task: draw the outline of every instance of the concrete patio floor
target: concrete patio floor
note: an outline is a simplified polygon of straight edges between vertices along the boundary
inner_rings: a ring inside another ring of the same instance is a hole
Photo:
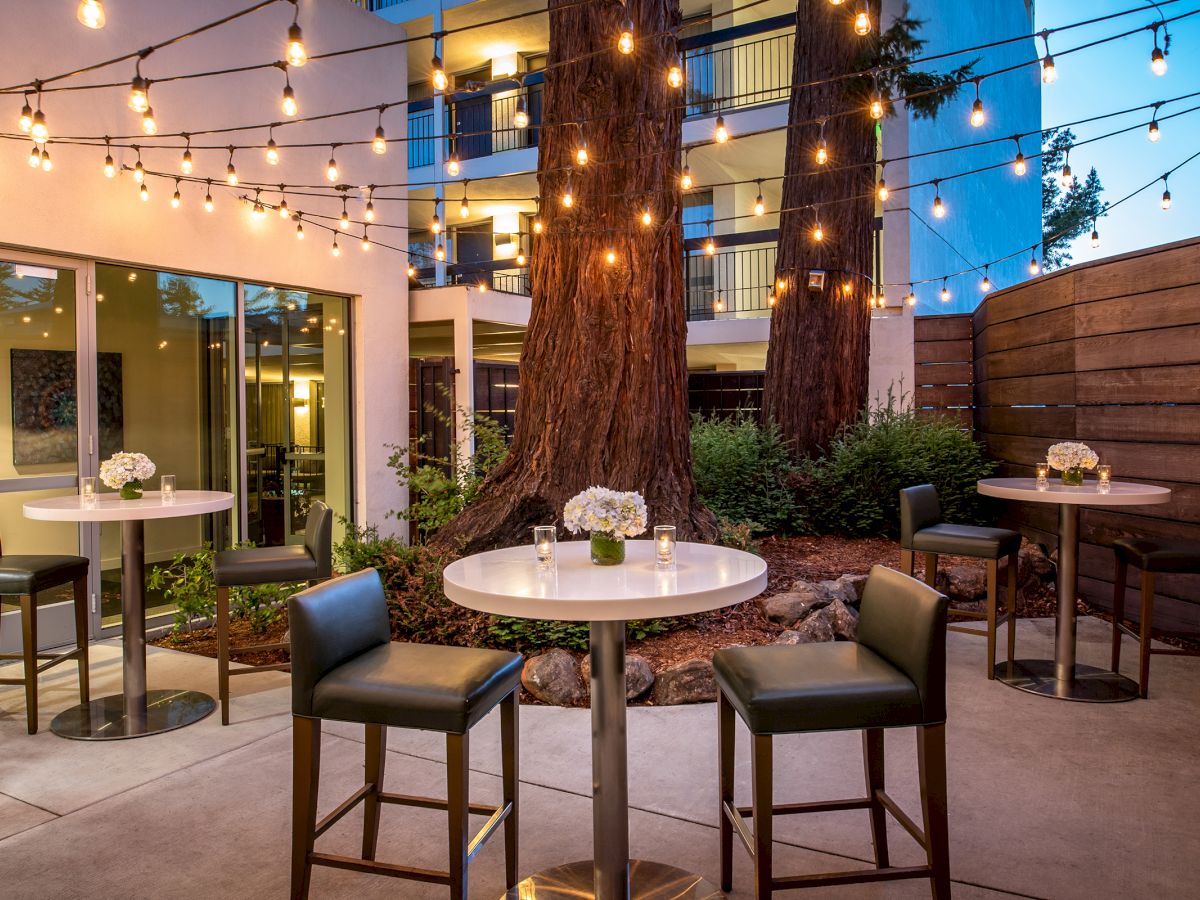
[[[1152,700],[1112,705],[1065,703],[1034,697],[984,679],[982,640],[949,634],[949,782],[952,873],[958,898],[1025,896],[1064,898],[1194,897],[1200,878],[1200,761],[1200,660],[1158,656],[1153,661]],[[53,714],[74,702],[75,675],[64,665],[42,680],[42,732],[27,736],[20,688],[0,689],[0,895],[9,898],[279,898],[287,895],[291,768],[287,676],[275,672],[234,680],[233,724],[223,729],[217,716],[176,732],[135,741],[88,743],[63,740],[47,731]],[[707,705],[630,709],[631,845],[634,855],[680,865],[716,880],[715,707]],[[523,706],[521,724],[521,868],[528,872],[591,856],[590,771],[588,711]],[[778,799],[809,801],[862,794],[860,737],[841,733],[780,739],[776,753]],[[813,872],[867,865],[871,850],[865,813],[854,812],[778,819],[776,859],[780,871]],[[438,813],[387,807],[382,819],[380,859],[444,868],[444,819]],[[410,793],[443,794],[442,745],[438,735],[391,730],[387,788]],[[361,779],[362,729],[329,726],[323,747],[322,812],[348,795]],[[444,898],[445,888],[318,868],[313,879],[313,898]],[[215,661],[153,648],[149,660],[150,686],[216,691]],[[498,722],[492,716],[472,732],[472,798],[492,800],[499,795]],[[917,816],[915,741],[911,731],[888,735],[888,791]],[[483,850],[471,870],[472,896],[492,900],[503,891],[502,845],[497,840]],[[94,647],[93,696],[114,692],[120,684],[120,645],[107,641]],[[823,897],[926,897],[927,881],[790,894]],[[1039,619],[1019,623],[1019,656],[1049,656],[1054,623]],[[1102,664],[1107,656],[1108,626],[1087,618],[1080,622],[1080,661]],[[354,812],[323,838],[325,849],[355,854],[361,817]],[[889,834],[895,863],[921,862],[921,852],[894,823]],[[734,897],[749,897],[750,866],[737,849]],[[748,797],[749,756],[739,753],[739,803]],[[1125,644],[1129,662],[1137,659],[1132,641]]]

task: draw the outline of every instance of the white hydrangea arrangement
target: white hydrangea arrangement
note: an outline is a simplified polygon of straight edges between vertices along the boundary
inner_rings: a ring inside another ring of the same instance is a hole
[[[624,492],[593,486],[570,499],[564,506],[564,525],[572,533],[583,531],[615,537],[633,537],[644,532],[647,524],[647,511],[644,498],[636,491]]]
[[[1048,449],[1047,462],[1054,470],[1067,471],[1074,469],[1094,469],[1099,463],[1099,456],[1084,443],[1067,441],[1055,444]]]
[[[137,483],[140,488],[140,483],[151,477],[156,472],[156,466],[145,454],[134,452],[118,452],[100,464],[99,476],[102,482],[111,489],[120,490],[128,484]]]

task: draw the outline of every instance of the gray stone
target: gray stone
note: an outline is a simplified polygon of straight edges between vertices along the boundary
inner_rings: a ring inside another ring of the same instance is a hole
[[[831,597],[836,598],[848,605],[857,606],[861,598],[860,591],[852,579],[861,577],[865,584],[865,576],[842,576],[835,580],[822,581],[819,586],[829,593]]]
[[[654,703],[659,706],[714,701],[718,695],[711,659],[694,658],[659,672],[654,684],[653,697]]]
[[[835,581],[839,583],[850,587],[853,591],[852,605],[857,606],[861,601],[869,575],[863,574],[845,574]]]
[[[822,614],[823,610],[815,613],[797,625],[795,629],[784,631],[773,643],[790,645],[827,642],[834,640],[834,634],[831,621],[828,616]]]
[[[834,635],[849,641],[857,640],[858,613],[850,606],[839,599],[835,599],[828,607],[820,611],[829,621]]]
[[[805,618],[814,610],[828,605],[835,598],[825,586],[803,581],[796,581],[789,592],[778,594],[759,601],[763,615],[771,621],[789,626]]]
[[[953,603],[972,602],[986,596],[987,583],[986,578],[986,568],[982,565],[957,565],[948,567],[938,572],[938,585]]]
[[[540,701],[555,705],[567,705],[582,701],[586,695],[575,658],[567,650],[553,649],[546,653],[531,657],[526,661],[522,673],[522,683],[526,690]]]
[[[1018,557],[1018,581],[1022,587],[1040,582],[1053,581],[1055,576],[1055,564],[1043,551],[1040,545],[1026,542],[1021,547]]]
[[[635,654],[627,654],[625,660],[626,686],[626,700],[634,700],[643,696],[650,690],[655,681],[655,675],[649,663],[645,658]],[[586,657],[581,662],[580,669],[585,691],[590,694],[590,659]]]

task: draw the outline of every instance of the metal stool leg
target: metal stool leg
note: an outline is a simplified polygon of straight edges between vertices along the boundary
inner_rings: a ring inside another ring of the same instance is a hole
[[[1139,663],[1139,693],[1142,698],[1148,698],[1148,685],[1150,665],[1153,609],[1155,588],[1155,573],[1143,570],[1141,574],[1141,609]]]
[[[1127,581],[1128,565],[1124,559],[1117,557],[1114,579],[1112,643],[1111,671],[1119,673],[1122,634],[1120,626],[1124,622],[1125,614],[1125,597]]]
[[[449,883],[451,900],[466,900],[468,889],[468,813],[469,747],[467,734],[447,734],[446,739],[448,823],[449,847]]]
[[[885,790],[884,730],[879,728],[871,728],[863,730],[864,763],[868,798],[871,802],[869,812],[876,867],[883,868],[890,866],[887,835],[887,813],[877,794]]]
[[[986,572],[987,594],[986,598],[987,644],[986,671],[987,679],[994,679],[994,675],[997,623],[998,591],[998,559],[986,560]]]
[[[1011,667],[1015,655],[1017,582],[1019,571],[1019,553],[1013,553],[1008,556],[1007,573],[1006,608],[1007,616],[1007,660]]]
[[[735,711],[723,691],[718,690],[719,806],[718,810],[720,859],[720,881],[721,891],[732,892],[733,870],[732,850],[733,844],[733,826],[726,813],[727,804],[732,806],[734,802],[734,785],[736,726]]]
[[[385,772],[387,731],[384,725],[365,725],[365,772],[364,783],[372,788],[364,798],[364,822],[362,848],[362,858],[366,860],[375,860],[377,846],[381,806],[380,795],[383,791]]]
[[[755,847],[754,860],[755,894],[756,900],[769,900],[772,894],[773,791],[773,744],[771,735],[752,735],[753,754],[752,759],[752,811]]]
[[[502,777],[502,804],[511,806],[504,824],[506,888],[511,889],[515,887],[519,879],[519,823],[518,819],[519,771],[519,704],[520,692],[518,688],[501,705]]]
[[[304,900],[308,897],[311,871],[311,855],[314,847],[320,766],[321,720],[293,716],[293,818],[290,893],[292,900]]]
[[[951,893],[949,862],[945,734],[945,725],[917,727],[918,759],[922,806],[928,863],[932,870],[930,877],[933,900],[949,900]]]
[[[90,697],[89,665],[88,656],[88,618],[87,585],[86,579],[79,579],[73,582],[74,609],[77,645],[79,653],[78,660],[80,703],[85,704],[89,703]]]
[[[218,587],[216,607],[218,650],[218,683],[222,725],[229,725],[229,682],[230,652],[229,618],[229,587]]]
[[[27,729],[29,734],[35,734],[38,729],[38,706],[37,693],[38,687],[37,662],[37,592],[20,596],[20,611],[22,627],[22,646],[27,717]]]

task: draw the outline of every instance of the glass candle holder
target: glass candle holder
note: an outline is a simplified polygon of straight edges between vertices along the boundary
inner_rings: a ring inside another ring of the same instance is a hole
[[[160,481],[160,488],[161,498],[164,503],[173,503],[176,498],[176,476],[172,475],[162,475]]]
[[[98,479],[93,476],[86,476],[79,479],[80,495],[81,499],[85,506],[94,506],[97,500],[98,486]]]
[[[1048,484],[1049,467],[1048,463],[1040,463],[1035,467],[1036,479],[1036,488],[1039,490],[1048,490]]]
[[[554,567],[555,560],[556,526],[537,526],[533,528],[536,557],[539,569],[550,569]]]
[[[1109,493],[1111,490],[1111,465],[1101,465],[1097,467],[1098,483],[1097,487],[1099,493]]]
[[[675,565],[676,526],[661,525],[654,528],[655,565],[659,569],[673,569]]]

